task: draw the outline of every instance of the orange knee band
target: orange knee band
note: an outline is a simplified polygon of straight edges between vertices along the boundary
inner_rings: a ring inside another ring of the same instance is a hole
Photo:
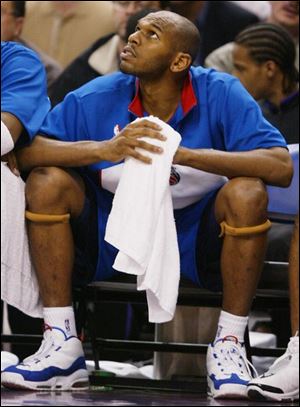
[[[270,229],[272,225],[269,219],[264,223],[256,226],[242,227],[238,227],[240,228],[230,226],[224,221],[220,224],[221,230],[221,232],[219,236],[220,237],[224,236],[225,234],[233,236],[243,236],[262,233]]]
[[[70,218],[70,214],[56,215],[39,214],[30,212],[31,211],[25,211],[25,218],[33,222],[42,223],[42,222],[49,223],[68,223]]]

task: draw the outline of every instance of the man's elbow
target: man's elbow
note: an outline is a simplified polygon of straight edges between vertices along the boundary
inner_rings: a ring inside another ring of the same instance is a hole
[[[287,160],[284,161],[286,162],[281,162],[280,171],[280,173],[278,170],[278,186],[285,188],[288,187],[291,183],[293,178],[294,172],[293,166],[293,162],[290,156],[289,156]]]

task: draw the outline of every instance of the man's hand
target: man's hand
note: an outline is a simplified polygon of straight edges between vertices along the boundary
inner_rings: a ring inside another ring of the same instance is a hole
[[[19,173],[18,165],[15,153],[12,151],[9,152],[1,157],[1,161],[6,162],[7,162],[7,165],[14,175],[19,176],[20,176],[20,171]]]
[[[128,125],[114,137],[106,143],[105,160],[113,162],[118,162],[129,156],[133,157],[142,162],[149,164],[152,162],[151,158],[144,155],[136,151],[136,148],[140,148],[146,151],[159,154],[163,152],[162,148],[140,140],[141,137],[147,137],[164,141],[167,139],[160,133],[161,127],[154,123],[145,119]]]

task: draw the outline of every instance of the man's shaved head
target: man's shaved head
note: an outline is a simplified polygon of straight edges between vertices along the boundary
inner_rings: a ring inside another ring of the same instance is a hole
[[[198,52],[200,38],[198,30],[194,24],[184,17],[172,12],[166,11],[150,12],[148,15],[138,20],[136,31],[128,37],[128,44],[120,55],[121,59],[120,67],[121,71],[130,74],[135,75],[141,79],[154,80],[154,78],[159,80],[165,75],[173,75],[172,77],[175,81],[180,77],[184,77],[191,65]]]
[[[197,28],[191,21],[184,17],[172,12],[166,11],[160,11],[151,13],[142,19],[159,27],[164,32],[168,32],[173,41],[170,45],[174,51],[179,52],[187,53],[191,56],[192,60],[194,60],[199,50],[200,44],[200,36],[199,32]]]

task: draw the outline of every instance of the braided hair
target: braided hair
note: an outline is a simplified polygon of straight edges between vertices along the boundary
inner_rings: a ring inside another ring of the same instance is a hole
[[[278,25],[266,23],[258,23],[248,27],[239,33],[235,39],[235,43],[247,48],[250,56],[258,65],[270,60],[274,61],[284,75],[283,87],[285,92],[289,93],[295,87],[295,82],[299,82],[299,73],[295,66],[296,51],[293,39],[285,29]]]

